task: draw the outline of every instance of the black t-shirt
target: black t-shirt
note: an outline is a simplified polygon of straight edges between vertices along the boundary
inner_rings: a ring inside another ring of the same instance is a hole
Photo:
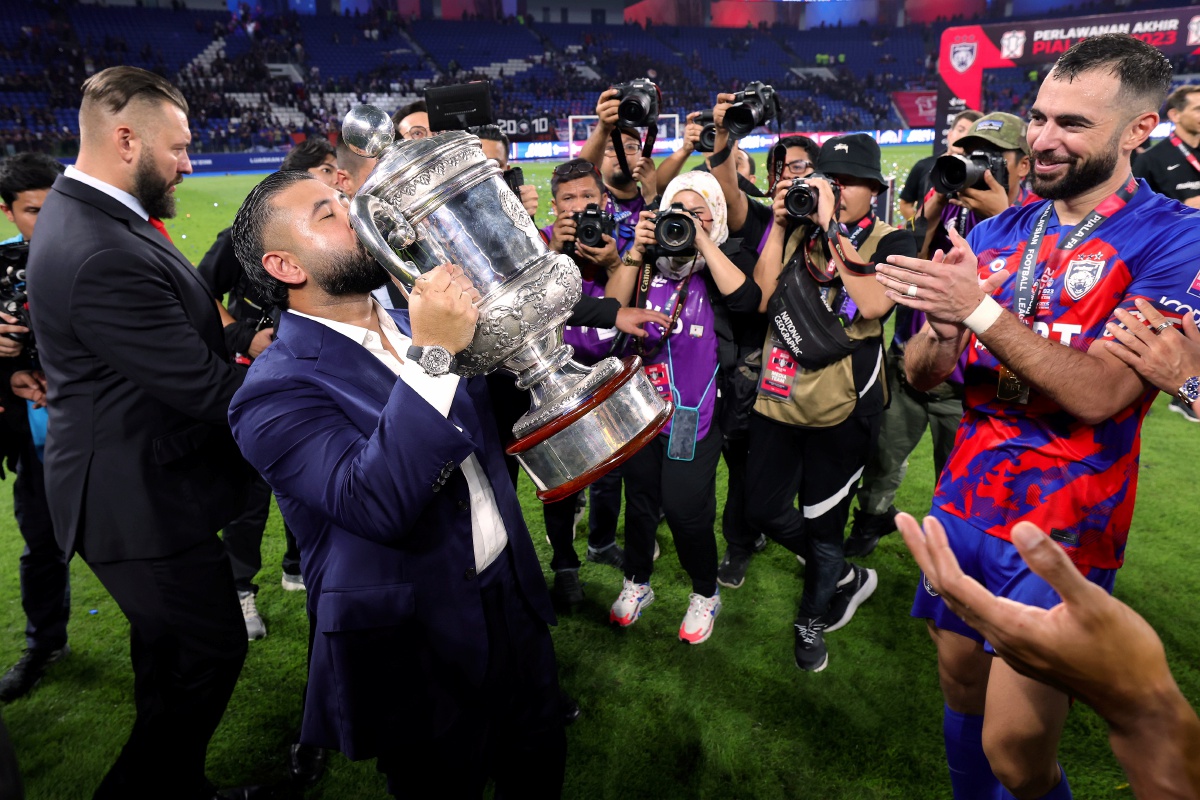
[[[765,240],[766,234],[770,227],[773,214],[772,206],[748,196],[747,200],[748,204],[746,219],[741,229],[730,231],[730,238],[742,238],[745,247],[751,250],[756,254],[760,252]]]
[[[225,327],[225,339],[229,353],[247,354],[253,337],[261,328],[270,327],[273,313],[277,313],[262,296],[246,274],[235,254],[231,234],[231,228],[227,228],[218,234],[217,238],[196,269],[213,296],[218,301],[228,293],[227,309],[237,322]]]
[[[1133,166],[1133,172],[1136,177],[1145,179],[1152,190],[1171,198],[1181,201],[1200,195],[1200,173],[1189,162],[1176,146],[1168,139],[1163,140],[1146,152],[1138,156]],[[1200,163],[1200,150],[1183,145]]]
[[[930,173],[937,157],[931,155],[918,161],[914,164],[907,177],[899,196],[900,200],[919,205],[931,188]]]

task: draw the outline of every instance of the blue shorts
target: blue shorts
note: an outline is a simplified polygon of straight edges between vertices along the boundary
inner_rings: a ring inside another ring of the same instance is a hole
[[[1013,543],[979,530],[957,516],[935,509],[929,513],[940,521],[946,530],[948,541],[965,574],[976,580],[995,595],[1047,610],[1060,603],[1062,599],[1049,584],[1030,570]],[[922,573],[911,611],[911,617],[931,620],[939,629],[948,630],[984,644],[986,652],[994,654],[994,650],[982,635],[956,615],[935,592]],[[1086,579],[1112,594],[1117,569],[1090,568],[1085,574]]]

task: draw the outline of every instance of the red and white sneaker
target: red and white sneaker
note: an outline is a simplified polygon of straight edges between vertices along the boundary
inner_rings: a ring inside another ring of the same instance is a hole
[[[644,608],[653,603],[655,598],[654,594],[649,584],[638,584],[625,578],[622,591],[610,610],[610,622],[614,622],[623,627],[631,626],[640,616]]]
[[[722,607],[719,590],[711,597],[705,597],[695,593],[689,594],[689,607],[683,619],[679,632],[680,640],[693,645],[706,641],[710,636],[713,630],[715,620]]]

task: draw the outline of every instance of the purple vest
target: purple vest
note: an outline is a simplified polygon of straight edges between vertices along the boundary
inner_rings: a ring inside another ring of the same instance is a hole
[[[593,365],[608,355],[619,330],[615,328],[597,328],[582,326],[563,326],[563,340],[574,349],[574,359],[583,365]],[[605,288],[585,278],[582,282],[582,293],[587,296],[601,298],[605,296]]]
[[[716,336],[714,311],[703,275],[697,274],[691,277],[686,300],[674,330],[654,356],[643,356],[643,366],[660,392],[680,406],[699,407],[698,441],[707,435],[715,412],[717,388],[714,378],[718,363],[718,341]],[[655,271],[643,306],[670,315],[674,307],[678,289],[684,282],[671,281]],[[658,326],[651,324],[644,326],[650,334],[642,341],[644,351],[650,352],[660,344],[662,333]],[[669,422],[661,433],[669,434],[672,426]],[[638,354],[631,344],[628,353]]]

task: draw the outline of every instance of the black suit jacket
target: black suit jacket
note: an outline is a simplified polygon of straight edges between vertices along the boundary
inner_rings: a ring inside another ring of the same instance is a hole
[[[188,260],[152,226],[114,198],[63,175],[57,179],[39,215],[38,235],[31,248],[28,281],[31,315],[48,384],[49,421],[45,457],[46,486],[57,538],[67,555],[77,550],[93,562],[163,557],[190,548],[213,534],[236,513],[248,470],[234,444],[226,420],[230,400],[242,382],[245,371],[230,364],[215,303]]]

